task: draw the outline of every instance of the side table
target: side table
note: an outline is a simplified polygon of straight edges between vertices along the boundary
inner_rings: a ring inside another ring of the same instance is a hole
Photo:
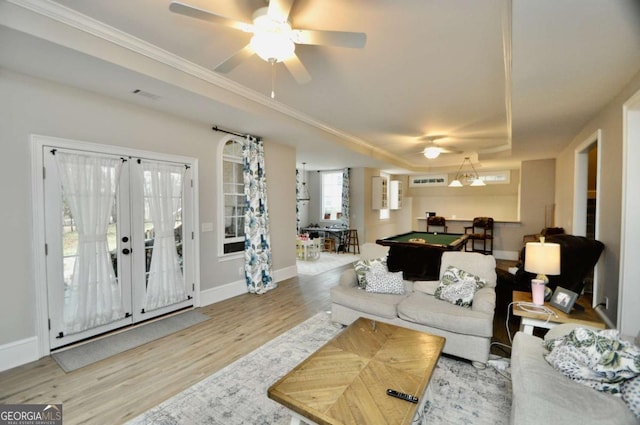
[[[580,306],[584,307],[584,311],[576,311],[575,309],[569,314],[563,312],[545,302],[544,306],[548,308],[554,312],[557,316],[544,314],[527,311],[521,308],[517,303],[532,303],[531,292],[513,291],[513,315],[521,318],[521,323],[520,330],[528,334],[533,334],[533,328],[538,327],[548,329],[563,323],[575,323],[602,329],[606,328],[605,324],[591,306],[587,299],[583,297],[578,298],[577,302]]]

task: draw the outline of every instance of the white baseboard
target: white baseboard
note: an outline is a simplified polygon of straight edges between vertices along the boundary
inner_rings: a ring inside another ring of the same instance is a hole
[[[36,335],[25,339],[8,343],[0,346],[0,372],[6,370],[34,361],[39,359],[38,341]],[[247,293],[246,283],[243,279],[203,291],[200,293],[200,300],[201,306],[207,305],[222,301],[242,294]],[[279,282],[298,275],[296,265],[273,271],[273,278],[275,282]]]
[[[273,274],[273,278],[275,282],[280,282],[287,279],[298,276],[296,264],[292,266],[288,267],[274,271]]]
[[[599,316],[606,324],[609,329],[617,329],[617,325],[606,315],[605,310],[604,308],[600,306],[600,307],[596,306],[594,309]]]
[[[38,360],[39,359],[37,338],[36,336],[13,342],[0,346],[0,372],[27,363]]]
[[[242,294],[247,293],[246,281],[243,279],[209,289],[200,292],[200,306],[204,306],[216,303]]]
[[[242,294],[247,293],[246,283],[244,279],[240,280],[202,291],[200,294],[200,306],[204,306],[216,303]],[[297,276],[297,270],[296,265],[273,271],[273,279],[275,283]]]

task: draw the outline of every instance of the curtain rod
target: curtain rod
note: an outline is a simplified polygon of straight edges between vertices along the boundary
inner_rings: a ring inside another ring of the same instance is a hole
[[[212,128],[212,130],[222,132],[227,134],[234,135],[240,137],[245,137],[248,135],[254,137],[259,140],[261,140],[261,138],[260,137],[248,134],[241,134],[233,131],[222,129],[215,125]]]

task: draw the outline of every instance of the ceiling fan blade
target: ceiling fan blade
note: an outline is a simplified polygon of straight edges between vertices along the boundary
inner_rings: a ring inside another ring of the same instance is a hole
[[[284,60],[283,62],[286,67],[293,76],[298,83],[299,84],[304,84],[308,83],[311,79],[311,77],[307,70],[297,55],[293,54],[292,56]]]
[[[463,152],[459,150],[451,149],[441,147],[437,147],[440,149],[441,153],[448,154],[459,154],[463,153]]]
[[[221,15],[218,15],[212,12],[205,10],[176,1],[172,1],[169,6],[170,11],[186,16],[207,21],[213,23],[226,26],[247,32],[250,32],[252,25],[250,24],[228,18]]]
[[[321,45],[354,48],[363,48],[366,43],[366,34],[362,33],[335,31],[297,29],[292,32],[295,32],[294,41],[299,44]]]
[[[279,21],[287,21],[293,4],[294,0],[270,0],[268,7],[268,16],[272,19]]]
[[[220,73],[227,73],[231,71],[243,61],[251,57],[255,52],[249,44],[243,48],[221,63],[213,70]]]

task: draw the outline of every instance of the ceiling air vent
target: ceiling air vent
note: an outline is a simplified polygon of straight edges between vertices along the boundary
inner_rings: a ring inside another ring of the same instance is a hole
[[[154,100],[159,100],[161,97],[158,95],[139,89],[137,89],[132,92],[132,93],[137,95],[156,101]]]

